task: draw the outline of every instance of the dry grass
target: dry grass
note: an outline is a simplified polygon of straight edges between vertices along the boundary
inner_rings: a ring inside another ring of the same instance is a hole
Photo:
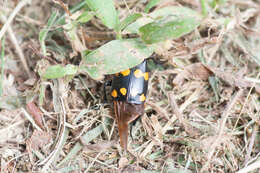
[[[44,27],[52,11],[56,9],[63,10],[60,6],[50,1],[33,0],[28,6],[28,1],[9,1],[1,0],[0,5],[0,38],[5,37],[5,48],[3,82],[3,95],[0,99],[0,172],[120,172],[237,172],[241,173],[252,172],[258,172],[260,165],[259,161],[260,89],[260,2],[252,0],[230,0],[213,10],[209,11],[209,15],[196,31],[180,39],[164,43],[156,52],[155,63],[151,62],[151,74],[145,114],[132,125],[131,136],[129,142],[128,153],[121,150],[119,143],[119,138],[115,122],[113,120],[110,105],[102,103],[103,92],[101,81],[93,81],[89,77],[81,75],[76,76],[70,81],[63,79],[44,81],[39,78],[38,73],[40,69],[39,62],[44,68],[48,64],[65,64],[78,61],[76,54],[62,34],[52,27],[54,35],[48,40],[47,57],[41,55],[38,37],[39,31]],[[104,27],[96,20],[92,20],[89,24],[80,30],[88,48],[94,48],[113,38],[110,31],[104,31]],[[132,0],[118,1],[117,7],[123,19],[128,12],[141,11],[144,7],[144,1]],[[200,7],[198,1],[177,0],[174,4],[181,4],[199,11]],[[162,1],[157,8],[172,4],[172,1]],[[41,106],[39,96],[45,88],[45,97]],[[63,1],[71,6],[79,1]]]

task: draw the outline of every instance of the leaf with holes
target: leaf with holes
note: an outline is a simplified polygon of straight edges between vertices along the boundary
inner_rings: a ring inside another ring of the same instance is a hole
[[[194,18],[194,20],[199,21],[200,21],[201,17],[200,14],[193,10],[185,7],[175,6],[171,6],[169,7],[161,8],[150,13],[145,16],[140,18],[133,23],[126,27],[124,30],[125,33],[139,33],[139,28],[149,23],[158,21],[160,19],[164,18],[168,16],[176,16],[177,19],[185,18],[189,17],[190,18]]]
[[[180,37],[192,31],[198,26],[199,26],[200,22],[199,18],[193,17],[195,16],[177,15],[169,15],[159,20],[145,25],[140,28],[139,31],[142,39],[145,43],[150,44],[155,43],[169,39],[175,39]]]
[[[113,74],[121,71],[135,66],[142,62],[146,58],[152,55],[153,51],[153,47],[149,47],[143,43],[140,39],[126,39],[124,40],[115,40],[111,41],[97,49],[88,54],[82,53],[82,61],[80,65],[80,71],[84,73],[88,73],[93,79],[102,79],[104,74]]]

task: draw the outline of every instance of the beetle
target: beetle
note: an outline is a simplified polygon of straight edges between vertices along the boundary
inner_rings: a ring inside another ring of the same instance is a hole
[[[113,102],[113,106],[116,120],[118,125],[118,129],[120,138],[120,144],[122,148],[127,149],[128,135],[128,124],[132,122],[144,113],[144,103],[145,103],[148,86],[149,73],[147,67],[147,60],[144,60],[143,62],[133,68],[122,71],[116,74],[115,75],[112,81],[112,87],[111,94]]]

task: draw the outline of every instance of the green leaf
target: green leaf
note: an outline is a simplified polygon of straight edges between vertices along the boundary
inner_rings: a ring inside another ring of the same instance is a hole
[[[47,53],[46,48],[45,41],[47,37],[47,35],[50,29],[54,24],[58,16],[58,12],[56,12],[52,13],[52,14],[48,20],[47,25],[47,27],[41,30],[39,34],[39,39],[42,51],[44,56],[46,56]]]
[[[60,65],[54,65],[47,68],[45,72],[42,76],[43,78],[48,79],[52,79],[61,78],[67,75],[73,75],[77,73],[77,66],[76,66],[69,64],[64,67]]]
[[[154,7],[156,5],[157,5],[160,0],[150,0],[148,4],[146,6],[144,10],[145,13],[148,13],[150,9]]]
[[[142,17],[140,18],[133,23],[127,26],[124,30],[124,32],[129,33],[135,34],[140,32],[139,31],[138,29],[142,26],[146,24],[155,21],[151,18],[146,17]]]
[[[119,30],[122,30],[130,24],[134,22],[141,17],[142,17],[142,14],[140,13],[135,13],[130,15],[122,21],[119,28],[121,29]]]
[[[87,11],[83,12],[77,19],[77,22],[81,23],[85,23],[92,19],[92,18],[94,15],[94,13],[89,11]]]
[[[148,44],[156,43],[162,41],[164,41],[168,39],[175,39],[180,37],[194,30],[200,23],[200,22],[197,18],[193,16],[177,15],[169,15],[160,20],[147,24],[141,27],[139,30],[142,40]]]
[[[153,12],[148,14],[147,16],[139,18],[137,21],[131,24],[127,27],[125,29],[126,32],[133,33],[139,33],[139,28],[147,24],[159,20],[157,19],[163,18],[170,15],[181,16],[188,16],[196,18],[201,18],[199,14],[195,11],[192,10],[188,8],[177,6],[170,6],[172,7],[167,7],[159,9]]]
[[[86,0],[86,3],[91,10],[95,12],[97,17],[100,18],[104,25],[111,29],[115,29],[118,27],[119,21],[116,9],[115,8],[113,0]]]
[[[89,74],[92,78],[96,79],[100,79],[106,74],[113,74],[121,71],[135,66],[142,62],[144,59],[150,57],[153,52],[153,47],[148,47],[139,39],[126,39],[124,40],[115,40],[111,41],[97,49],[86,55],[82,52],[82,61],[80,66],[80,70]]]

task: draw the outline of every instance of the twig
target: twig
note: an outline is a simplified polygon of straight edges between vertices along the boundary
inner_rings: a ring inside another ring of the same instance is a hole
[[[257,160],[257,161],[250,165],[242,169],[235,173],[248,173],[258,168],[260,168],[260,160]]]
[[[99,152],[94,159],[92,158],[93,159],[91,163],[90,163],[88,167],[84,172],[88,172],[89,170],[98,159],[98,158],[102,153],[103,152]]]
[[[227,120],[229,115],[232,108],[243,93],[244,90],[242,89],[241,88],[238,92],[228,104],[222,115],[222,119],[221,122],[222,122],[220,126],[218,134],[216,139],[211,146],[209,150],[211,152],[209,152],[207,157],[208,159],[206,163],[204,165],[201,170],[201,172],[204,172],[207,168],[210,163],[212,159],[212,157],[218,144],[221,139],[224,132],[225,126]]]
[[[53,0],[53,2],[61,6],[67,14],[67,15],[72,16],[72,15],[68,8],[68,5],[66,4],[61,0]]]
[[[31,2],[31,0],[24,0],[20,2],[13,11],[6,22],[5,23],[0,32],[0,40],[1,40],[6,31],[16,15],[26,4],[30,4]]]
[[[19,44],[13,31],[11,27],[12,26],[7,26],[7,31],[10,37],[11,42],[14,44],[16,50],[19,57],[28,76],[30,77],[31,75],[30,71],[25,58],[23,51]],[[1,14],[0,19],[4,24],[5,22],[5,24],[4,27],[8,21],[4,15],[2,15]],[[4,28],[0,31],[1,32]],[[0,38],[1,40],[1,36]]]
[[[24,115],[32,124],[37,130],[42,131],[42,129],[36,124],[34,120],[24,108],[21,108],[21,111]]]
[[[84,87],[88,92],[94,101],[95,103],[97,100],[90,90],[89,89],[83,79],[79,76],[79,78],[82,83]]]
[[[247,153],[245,157],[245,161],[244,164],[246,167],[249,161],[250,157],[250,156],[252,152],[255,141],[257,136],[258,128],[259,128],[257,123],[256,125],[255,123],[253,130],[252,135],[250,139],[248,148],[247,149]]]
[[[51,165],[52,164],[59,153],[60,149],[61,149],[63,144],[63,140],[66,139],[66,129],[65,125],[66,119],[66,111],[64,107],[63,99],[60,96],[60,101],[62,108],[63,113],[62,114],[60,117],[61,120],[60,121],[59,125],[58,138],[59,138],[56,145],[54,149],[47,158],[42,161],[39,165],[43,165],[44,163],[44,167],[42,169],[43,172],[48,170]]]
[[[197,136],[199,135],[199,131],[191,126],[190,124],[184,116],[182,112],[184,111],[184,108],[182,108],[182,109],[178,107],[175,97],[173,93],[169,93],[168,96],[171,108],[172,108],[172,110],[178,119],[179,121],[182,125],[187,133],[191,136]],[[200,93],[200,89],[198,89],[180,106],[183,107],[187,107],[187,105],[189,105],[195,100],[198,98],[198,94]],[[186,103],[188,104],[185,104]]]

